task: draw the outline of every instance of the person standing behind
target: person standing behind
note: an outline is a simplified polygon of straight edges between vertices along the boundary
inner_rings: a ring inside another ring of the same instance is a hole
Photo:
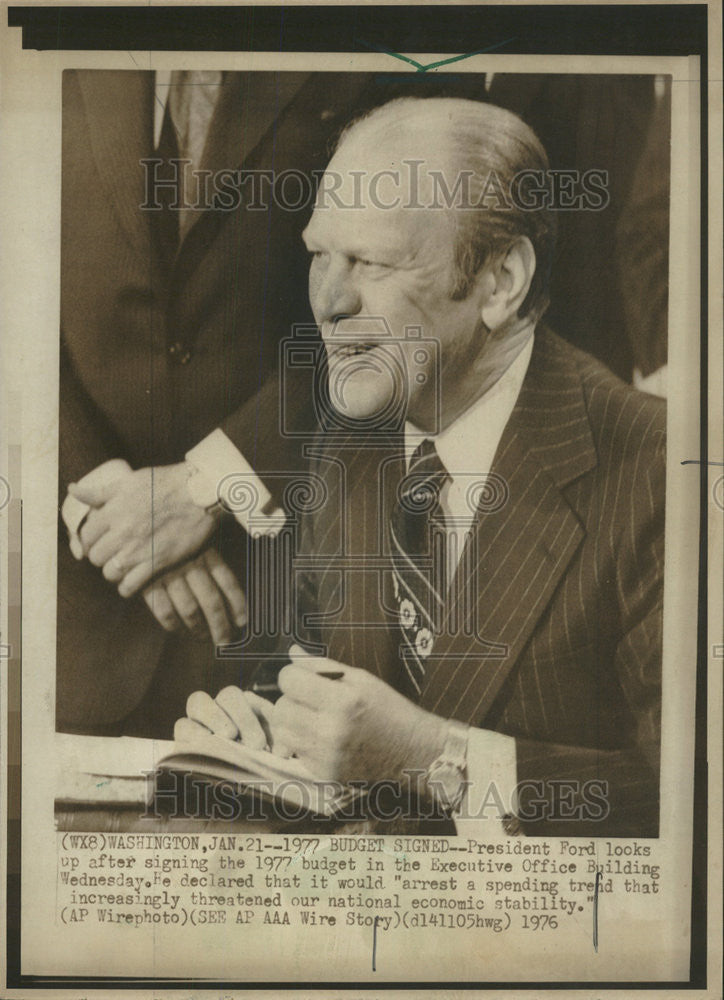
[[[209,205],[194,187],[178,188],[178,177],[194,178],[193,170],[219,172],[310,172],[323,162],[326,140],[354,105],[365,76],[259,73],[68,71],[64,74],[61,285],[60,493],[66,524],[59,537],[56,720],[58,729],[166,736],[189,690],[239,675],[240,663],[217,661],[213,644],[235,638],[245,619],[243,568],[246,540],[242,526],[216,503],[218,483],[263,465],[269,487],[250,479],[272,512],[279,501],[280,473],[296,467],[279,427],[279,394],[275,374],[279,340],[308,315],[305,268],[291,264],[283,250],[298,237],[304,216],[268,198],[265,207],[247,205],[248,197]],[[303,415],[305,393],[288,396]],[[203,634],[202,642],[189,641],[187,628]],[[145,589],[145,603],[134,595]]]

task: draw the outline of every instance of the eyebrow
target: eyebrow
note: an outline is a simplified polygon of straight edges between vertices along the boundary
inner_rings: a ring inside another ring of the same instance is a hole
[[[350,243],[342,246],[337,245],[334,249],[339,252],[350,258],[363,259],[381,259],[388,260],[396,254],[400,255],[400,249],[396,244],[375,247],[363,244],[354,244]],[[310,244],[315,245],[316,241],[313,233],[308,232],[309,227],[308,225],[302,233],[302,240],[308,248]]]

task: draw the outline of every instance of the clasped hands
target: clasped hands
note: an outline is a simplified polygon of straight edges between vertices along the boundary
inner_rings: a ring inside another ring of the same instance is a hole
[[[236,629],[246,625],[246,600],[235,574],[212,546],[204,548],[216,524],[216,517],[193,503],[187,489],[189,470],[185,462],[133,471],[126,462],[115,460],[98,467],[68,489],[69,496],[90,507],[77,532],[71,531],[71,550],[78,559],[85,557],[101,570],[106,580],[117,585],[119,594],[126,599],[143,590],[144,601],[165,630],[174,631],[184,625],[196,634],[205,633],[207,626],[215,645],[231,642]]]
[[[406,772],[423,771],[443,752],[448,721],[422,709],[373,674],[323,657],[311,656],[297,645],[289,650],[290,663],[279,672],[278,683],[283,695],[273,704],[254,693],[234,687],[224,688],[215,699],[203,692],[194,692],[187,701],[187,716],[175,723],[174,738],[183,743],[209,731],[256,749],[268,748],[279,756],[296,756],[318,780],[347,782],[352,780],[406,782]],[[341,679],[329,679],[324,673],[342,674]]]

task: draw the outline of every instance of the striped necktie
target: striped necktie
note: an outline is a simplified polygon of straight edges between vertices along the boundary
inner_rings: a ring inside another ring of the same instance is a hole
[[[449,477],[431,440],[425,439],[413,453],[408,472],[401,482],[389,525],[393,583],[402,638],[400,653],[407,676],[418,696],[421,692],[425,671],[425,661],[431,652],[435,635],[440,630],[447,586],[446,577],[445,521],[439,494]]]

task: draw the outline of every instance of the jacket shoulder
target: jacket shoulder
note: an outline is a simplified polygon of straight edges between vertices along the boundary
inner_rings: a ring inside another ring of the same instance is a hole
[[[665,455],[666,437],[666,400],[638,390],[624,382],[593,356],[571,345],[552,332],[544,331],[549,349],[559,355],[559,363],[575,371],[580,382],[593,438],[599,456],[612,453],[625,460],[626,456],[639,455],[642,449],[652,454]]]

